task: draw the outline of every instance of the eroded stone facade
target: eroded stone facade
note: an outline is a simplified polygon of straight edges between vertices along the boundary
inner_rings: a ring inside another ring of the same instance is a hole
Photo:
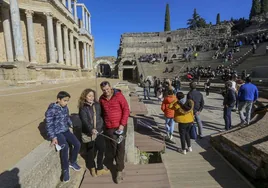
[[[91,17],[90,13],[85,5],[77,2],[76,0],[5,0],[0,3],[1,8],[0,21],[0,44],[2,48],[0,51],[0,79],[9,81],[13,80],[14,82],[19,81],[53,79],[60,79],[83,76],[93,76],[94,44],[94,39],[91,33]]]

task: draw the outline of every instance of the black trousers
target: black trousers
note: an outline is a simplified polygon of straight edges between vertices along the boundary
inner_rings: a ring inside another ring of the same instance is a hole
[[[209,96],[210,90],[210,88],[206,88],[205,90],[206,92],[206,96]]]
[[[88,169],[95,168],[98,170],[104,169],[103,168],[103,161],[105,150],[105,141],[103,136],[99,135],[94,141],[88,143],[88,148],[86,164]],[[97,165],[96,167],[95,161],[96,155],[97,157]]]
[[[190,129],[192,125],[192,123],[180,123],[178,124],[180,137],[181,142],[181,146],[182,150],[185,150],[186,149],[185,144],[186,141],[188,148],[191,147],[190,133]]]
[[[124,160],[125,162],[125,139],[119,144],[118,144],[111,140],[107,139],[106,140],[106,153],[105,155],[107,163],[112,164],[114,159],[115,159],[116,163],[116,170],[119,171],[123,171],[123,170],[125,167]],[[111,138],[115,139],[115,141],[118,137],[119,136],[115,134],[115,131],[118,129],[113,129],[113,128],[111,129],[107,129],[105,130],[105,134]],[[126,136],[127,128],[127,126],[125,126],[123,135]]]

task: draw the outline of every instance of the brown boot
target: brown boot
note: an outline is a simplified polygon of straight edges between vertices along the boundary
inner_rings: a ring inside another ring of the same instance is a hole
[[[122,171],[118,171],[116,176],[115,183],[120,184],[123,180],[123,172]]]
[[[97,177],[96,170],[95,168],[91,168],[90,171],[90,172],[92,176],[93,177]]]
[[[111,172],[107,169],[100,169],[102,170],[97,170],[97,175],[100,176],[105,175],[110,173]]]

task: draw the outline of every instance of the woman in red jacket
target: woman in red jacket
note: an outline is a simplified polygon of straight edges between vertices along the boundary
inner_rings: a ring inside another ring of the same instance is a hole
[[[167,94],[168,94],[164,99],[161,106],[161,110],[164,112],[165,118],[165,124],[167,136],[171,141],[173,137],[174,127],[175,122],[174,121],[174,110],[170,109],[169,106],[176,98],[174,94],[173,90],[168,90]]]

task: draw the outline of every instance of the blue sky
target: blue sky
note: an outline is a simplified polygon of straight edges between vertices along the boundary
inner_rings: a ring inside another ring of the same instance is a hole
[[[186,27],[187,19],[191,18],[194,8],[196,8],[198,13],[209,22],[215,23],[217,13],[221,13],[221,20],[230,19],[231,17],[236,18],[244,17],[248,18],[252,0],[188,0],[184,1],[178,0],[77,0],[81,3],[85,3],[91,14],[92,32],[95,39],[95,57],[104,56],[117,56],[117,50],[119,46],[121,34],[128,32],[156,32],[163,31],[165,10],[166,3],[169,3],[170,8],[171,28],[173,30]]]

